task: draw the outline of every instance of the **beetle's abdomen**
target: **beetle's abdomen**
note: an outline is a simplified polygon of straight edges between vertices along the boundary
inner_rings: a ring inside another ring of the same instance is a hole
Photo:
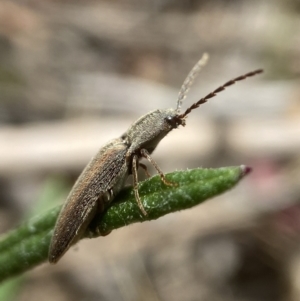
[[[128,175],[128,168],[126,162],[126,154],[128,147],[124,144],[122,140],[118,138],[110,142],[100,150],[83,171],[73,187],[61,211],[57,220],[49,251],[49,261],[53,263],[57,262],[60,258],[68,249],[68,248],[80,238],[100,208],[102,211],[110,203],[122,187]]]

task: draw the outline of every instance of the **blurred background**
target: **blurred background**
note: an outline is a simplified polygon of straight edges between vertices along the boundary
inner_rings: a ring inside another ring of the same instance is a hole
[[[183,105],[184,109],[230,79],[258,68],[264,68],[264,74],[236,84],[191,114],[186,127],[172,133],[161,142],[153,156],[164,172],[197,167],[218,167],[245,164],[253,167],[253,173],[232,191],[192,209],[169,215],[157,220],[120,229],[103,238],[82,241],[68,252],[56,266],[44,264],[25,274],[14,288],[14,296],[9,300],[86,300],[152,300],[156,301],[173,300],[229,300],[300,300],[300,84],[300,0],[294,0],[222,0],[206,1],[154,0],[74,1],[46,0],[2,1],[0,7],[0,231],[4,233],[17,225],[28,216],[63,202],[76,178],[89,160],[105,142],[120,135],[140,116],[154,109],[175,107],[178,92],[185,77],[204,51],[210,53],[210,60],[200,73]]]

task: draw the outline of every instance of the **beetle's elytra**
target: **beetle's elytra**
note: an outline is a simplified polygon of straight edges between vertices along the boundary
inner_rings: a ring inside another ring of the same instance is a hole
[[[129,127],[129,128],[122,136],[111,141],[101,148],[96,155],[85,168],[74,185],[60,213],[56,223],[49,251],[49,263],[55,263],[59,260],[72,244],[78,240],[89,225],[91,221],[97,213],[102,212],[113,199],[123,186],[128,175],[133,174],[133,187],[136,200],[140,209],[145,216],[147,213],[143,206],[138,193],[138,178],[137,173],[138,167],[142,167],[147,171],[146,166],[138,162],[143,158],[147,159],[155,168],[158,172],[163,182],[168,185],[173,184],[167,182],[163,173],[151,156],[152,153],[160,141],[171,131],[181,125],[185,126],[186,119],[189,113],[229,86],[233,85],[234,83],[263,72],[263,70],[259,69],[230,80],[189,107],[184,113],[180,113],[181,105],[194,79],[208,58],[208,54],[204,54],[188,75],[181,88],[178,96],[176,109],[166,109],[153,111],[141,117]]]

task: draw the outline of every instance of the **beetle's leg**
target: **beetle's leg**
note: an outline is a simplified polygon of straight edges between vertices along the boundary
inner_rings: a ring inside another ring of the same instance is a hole
[[[142,157],[143,157],[149,161],[154,167],[157,171],[161,178],[161,179],[165,185],[170,186],[175,186],[178,184],[170,182],[166,179],[164,174],[158,166],[157,164],[152,158],[146,149],[141,149],[140,154],[141,152]]]
[[[146,210],[144,209],[143,205],[139,196],[138,187],[138,172],[137,174],[138,166],[138,156],[136,155],[134,155],[132,159],[132,168],[133,182],[133,186],[135,197],[136,200],[139,207],[143,214],[144,215],[146,216],[147,214]]]
[[[147,177],[150,178],[151,177],[150,173],[149,173],[146,165],[142,163],[139,162],[139,166],[145,171]]]
[[[100,195],[97,201],[97,215],[103,214],[103,213],[107,207],[107,205],[110,201],[113,196],[113,190],[111,189],[107,191],[107,192]],[[97,236],[107,236],[109,233],[110,235],[111,230],[105,232],[101,231],[100,230],[96,223],[96,219],[90,223],[88,227],[89,235],[90,238]]]

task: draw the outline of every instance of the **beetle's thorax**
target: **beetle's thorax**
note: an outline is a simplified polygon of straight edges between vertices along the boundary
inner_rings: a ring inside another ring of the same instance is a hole
[[[133,123],[126,133],[123,136],[123,137],[129,145],[129,153],[135,153],[139,150],[143,148],[147,149],[151,153],[155,149],[158,144],[172,129],[176,128],[184,122],[181,119],[177,118],[178,114],[175,109],[167,109],[163,110],[156,110],[149,113],[143,116]]]

